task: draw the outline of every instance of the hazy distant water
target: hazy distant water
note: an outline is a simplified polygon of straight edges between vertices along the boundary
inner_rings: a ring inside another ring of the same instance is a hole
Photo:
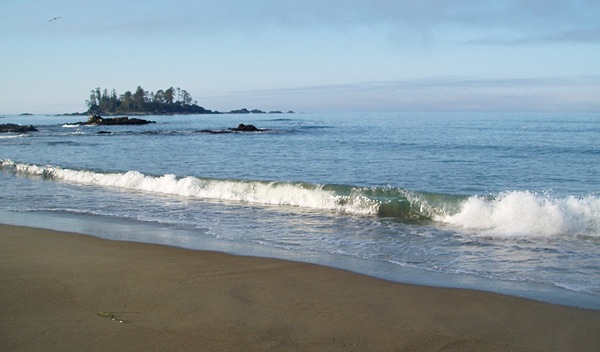
[[[288,114],[200,116],[149,116],[156,124],[141,126],[113,126],[91,127],[68,125],[86,118],[42,116],[2,118],[0,123],[34,124],[41,131],[25,135],[0,135],[0,213],[0,221],[43,225],[108,237],[304,260],[350,269],[394,280],[486,289],[600,309],[600,114],[353,113],[349,114]],[[259,133],[199,133],[203,129],[222,130],[248,122],[269,130]]]

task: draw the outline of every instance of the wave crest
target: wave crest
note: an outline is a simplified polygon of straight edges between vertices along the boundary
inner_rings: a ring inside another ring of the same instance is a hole
[[[50,165],[42,166],[19,163],[15,163],[9,160],[3,160],[1,166],[6,169],[11,168],[18,174],[24,174],[86,185],[91,185],[152,193],[193,197],[208,199],[243,202],[270,205],[283,205],[353,214],[376,215],[379,207],[379,202],[366,196],[357,188],[348,189],[341,193],[330,187],[300,183],[211,179],[192,177],[179,178],[175,175],[171,174],[160,176],[145,175],[137,171],[129,171],[125,173],[105,173],[86,170],[73,170]]]
[[[586,236],[600,238],[600,198],[591,195],[581,198],[570,196],[561,198],[524,191],[511,191],[488,197],[476,196],[469,197],[435,193],[415,192],[393,187],[376,187],[370,188],[347,185],[318,185],[299,182],[280,182],[201,178],[189,176],[181,177],[171,174],[159,176],[146,175],[138,171],[115,173],[68,169],[50,165],[42,166],[1,160],[0,169],[11,170],[15,173],[80,184],[159,194],[173,195],[222,201],[232,201],[262,205],[292,206],[311,211],[330,211],[342,214],[352,214],[392,218],[405,222],[435,221],[464,231],[487,236],[518,237]]]
[[[570,196],[563,198],[559,198],[544,194],[539,194],[527,191],[511,191],[502,193],[495,197],[489,198],[478,196],[472,196],[462,203],[458,212],[454,214],[436,216],[435,220],[487,235],[510,236],[543,236],[547,237],[563,235],[600,237],[600,199],[594,195],[581,198]]]

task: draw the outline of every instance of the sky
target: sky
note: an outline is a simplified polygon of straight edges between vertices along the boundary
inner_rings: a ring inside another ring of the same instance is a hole
[[[87,110],[85,103],[91,90],[98,87],[123,93],[141,87],[148,91],[179,87],[189,92],[199,105],[211,110],[226,111],[240,108],[312,112],[327,111],[600,111],[600,1],[596,0],[286,0],[171,0],[167,1],[79,0],[2,0],[0,7],[0,114],[74,112]]]

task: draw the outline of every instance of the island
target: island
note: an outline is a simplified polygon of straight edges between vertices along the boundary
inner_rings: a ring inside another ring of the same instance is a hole
[[[150,114],[213,114],[218,112],[206,109],[197,105],[197,102],[193,101],[192,96],[185,90],[178,88],[169,87],[168,89],[155,92],[146,91],[139,85],[134,93],[127,91],[123,94],[119,95],[114,88],[110,93],[107,89],[101,90],[99,87],[91,90],[89,98],[86,102],[88,108],[87,113],[91,115]]]
[[[114,116],[115,115],[161,115],[184,114],[225,114],[225,113],[213,110],[207,109],[199,105],[185,89],[170,87],[164,90],[159,90],[155,92],[147,91],[140,86],[138,86],[134,93],[127,91],[123,94],[118,94],[114,88],[109,93],[108,89],[102,89],[98,87],[91,90],[90,95],[86,102],[88,109],[85,113],[91,116],[96,115]],[[268,112],[258,109],[251,109],[243,108],[225,112],[228,114],[262,114]],[[277,110],[272,110],[267,113],[279,114],[283,112]],[[287,114],[294,113],[291,109]]]

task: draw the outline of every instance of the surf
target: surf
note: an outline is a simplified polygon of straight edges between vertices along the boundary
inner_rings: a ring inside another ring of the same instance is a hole
[[[390,186],[378,187],[363,187],[351,185],[323,185],[300,182],[203,178],[195,176],[178,176],[173,174],[157,175],[148,175],[135,170],[124,172],[108,172],[72,169],[51,165],[39,165],[15,162],[11,160],[3,160],[0,164],[1,169],[15,174],[83,185],[154,194],[158,194],[219,201],[228,201],[265,206],[286,206],[309,211],[323,211],[339,214],[385,218],[403,222],[431,223],[472,234],[496,237],[537,237],[582,236],[600,238],[600,198],[593,195],[582,197],[558,197],[526,191],[507,191],[492,195],[460,195],[420,192]]]
[[[546,193],[538,193],[527,191],[506,191],[494,196],[472,196],[461,203],[457,213],[438,215],[433,219],[470,232],[492,237],[546,237],[569,236],[584,236],[596,238],[600,238],[600,198],[593,195],[582,197],[569,196],[565,197],[556,197]]]
[[[213,200],[242,202],[251,204],[288,206],[311,210],[331,211],[336,213],[398,218],[404,220],[429,220],[436,210],[427,199],[432,196],[391,187],[368,188],[349,185],[321,185],[302,182],[294,182],[251,180],[219,179],[190,176],[177,176],[173,174],[157,175],[147,175],[135,170],[124,172],[106,172],[70,169],[52,165],[37,165],[3,160],[1,164],[2,170],[9,170],[18,175],[30,176],[76,184],[111,188],[149,193],[179,196]]]

